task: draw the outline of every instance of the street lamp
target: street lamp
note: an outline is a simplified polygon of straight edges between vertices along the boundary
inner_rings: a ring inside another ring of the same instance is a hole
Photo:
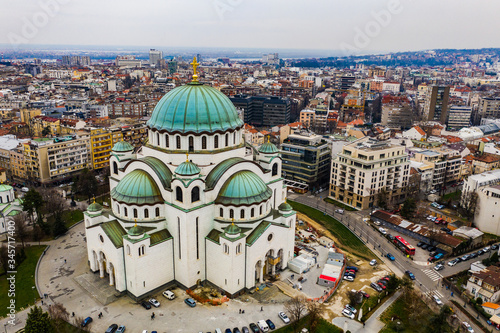
[[[35,286],[32,286],[33,295],[34,299],[34,305],[36,305],[36,301],[35,290]]]

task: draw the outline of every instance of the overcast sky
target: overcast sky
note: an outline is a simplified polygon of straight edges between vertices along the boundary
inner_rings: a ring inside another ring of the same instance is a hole
[[[318,0],[97,0],[0,0],[0,43],[13,44],[129,45],[140,46],[187,47],[218,47],[253,48],[351,50],[364,53],[370,51],[401,51],[440,48],[469,48],[500,47],[500,21],[498,17],[500,2],[494,0]],[[34,24],[36,31],[28,28]]]

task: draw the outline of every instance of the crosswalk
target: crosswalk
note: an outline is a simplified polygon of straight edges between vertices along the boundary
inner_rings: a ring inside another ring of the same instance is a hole
[[[426,270],[422,270],[432,281],[436,281],[442,279],[443,277],[441,274],[433,269],[424,269]]]
[[[437,290],[433,290],[426,292],[425,295],[430,298],[435,295],[436,296],[441,299],[442,298],[444,298],[444,295],[442,294]]]

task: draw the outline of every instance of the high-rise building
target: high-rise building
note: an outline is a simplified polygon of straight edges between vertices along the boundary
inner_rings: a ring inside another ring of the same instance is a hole
[[[172,75],[177,72],[178,66],[178,65],[177,61],[171,60],[170,62],[169,60],[167,67],[168,65],[168,71],[170,75]]]
[[[338,153],[336,158],[332,160],[332,172],[330,182],[330,197],[353,207],[361,209],[367,209],[376,205],[380,195],[386,203],[400,203],[406,198],[406,190],[409,181],[410,165],[404,146],[392,144],[388,141],[379,141],[369,137],[365,137],[350,144],[344,146],[342,152]]]
[[[496,119],[500,118],[500,97],[480,97],[479,101],[479,105],[477,114],[478,116],[477,123],[479,123],[481,119],[486,118]]]
[[[452,105],[454,106],[450,106],[448,111],[447,128],[454,130],[459,130],[464,127],[469,127],[471,121],[472,107],[464,106],[458,106]]]
[[[450,86],[444,86],[432,85],[434,86],[429,86],[426,95],[423,112],[426,120],[431,121],[438,121],[442,123],[446,123],[448,111],[448,106]]]
[[[234,105],[244,111],[244,118],[246,123],[256,126],[266,126],[270,127],[282,124],[290,123],[291,105],[290,99],[272,96],[258,96],[236,95],[229,98]]]
[[[291,134],[284,140],[281,147],[283,164],[282,165],[282,174],[285,179],[294,181],[308,185],[310,189],[318,188],[328,183],[331,158],[331,152],[327,142],[319,135],[305,131],[298,132]]]
[[[382,110],[381,121],[382,125],[387,126],[391,128],[404,129],[410,128],[413,122],[414,116],[412,107],[407,97],[403,97],[387,95],[382,98]]]
[[[149,54],[149,62],[150,66],[155,67],[157,67],[161,59],[163,59],[163,52],[158,50],[152,49],[150,49]]]

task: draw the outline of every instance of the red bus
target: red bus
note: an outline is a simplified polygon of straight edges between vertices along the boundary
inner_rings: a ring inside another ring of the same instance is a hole
[[[402,251],[406,254],[411,256],[415,255],[415,248],[400,236],[395,236],[394,241],[394,242],[400,249]]]

